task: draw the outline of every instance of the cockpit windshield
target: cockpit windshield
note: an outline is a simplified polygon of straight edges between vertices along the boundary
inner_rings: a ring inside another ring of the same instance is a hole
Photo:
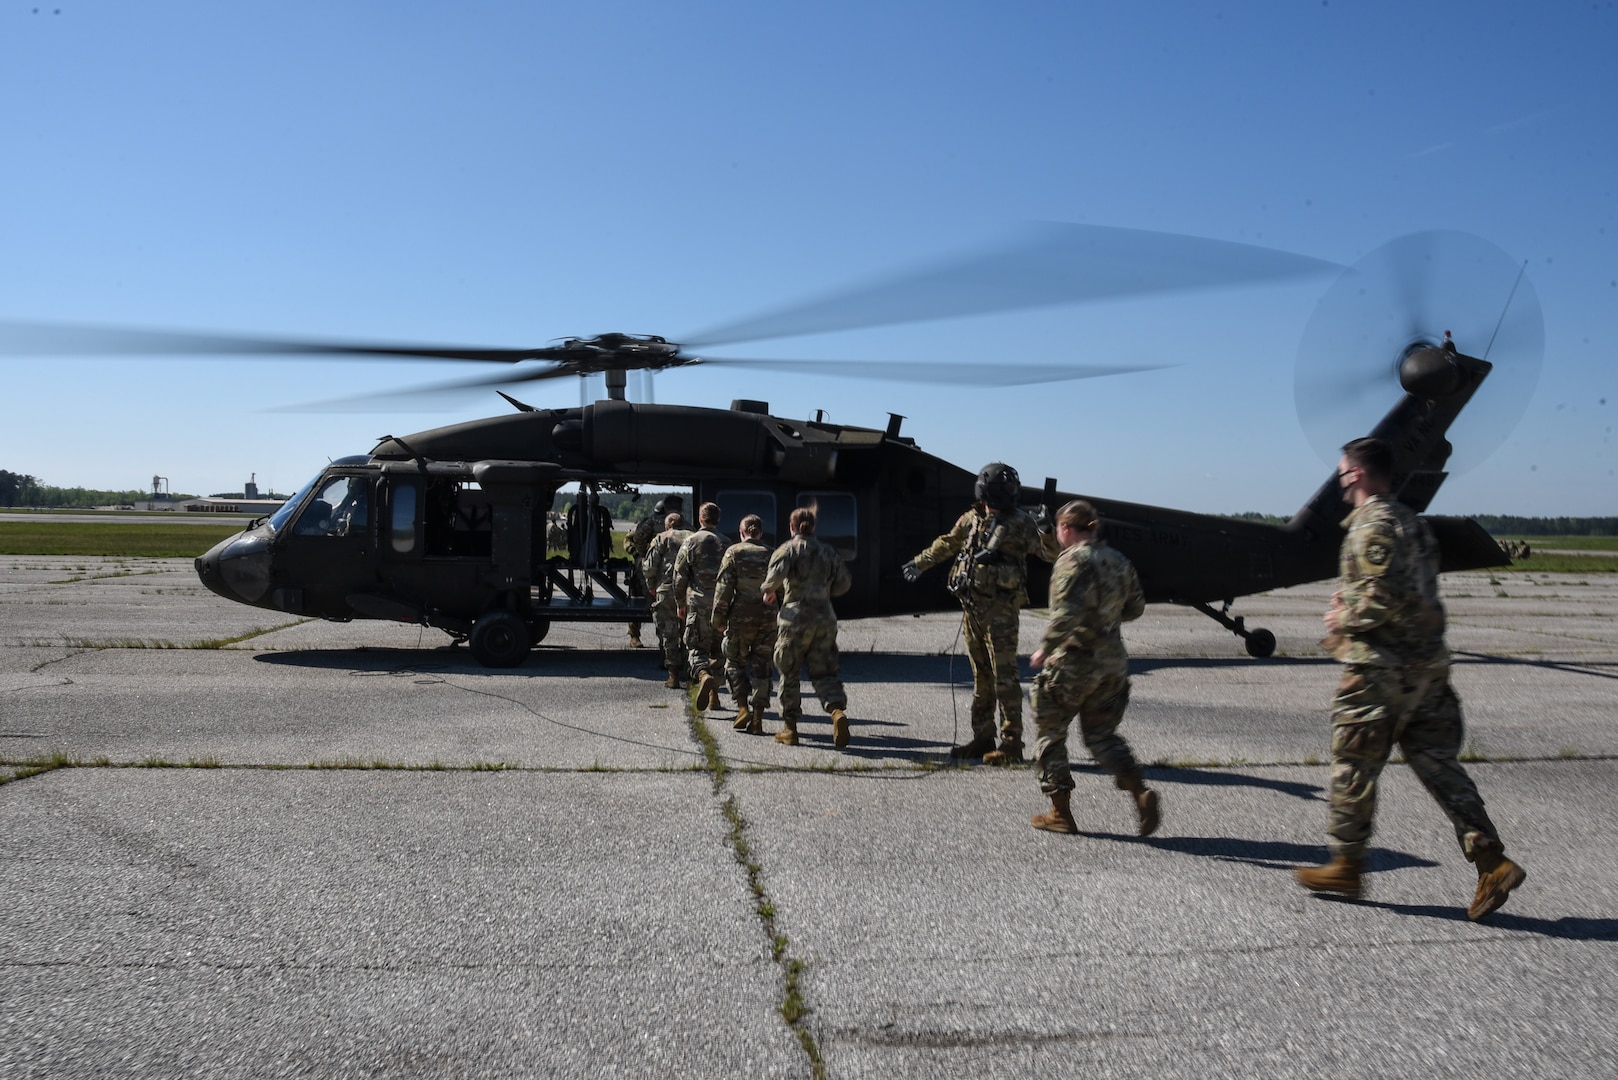
[[[268,527],[275,532],[280,532],[291,518],[312,488],[318,484],[324,472],[318,473],[302,486],[268,518]]]

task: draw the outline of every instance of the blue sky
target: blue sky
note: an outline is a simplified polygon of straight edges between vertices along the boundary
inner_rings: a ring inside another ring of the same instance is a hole
[[[0,5],[0,319],[511,346],[615,330],[679,337],[874,276],[992,243],[1032,220],[1118,226],[1245,242],[1351,265],[1403,234],[1432,229],[1473,233],[1521,264],[1543,311],[1545,356],[1537,382],[1507,382],[1493,412],[1523,414],[1508,436],[1454,429],[1457,446],[1501,444],[1440,492],[1437,513],[1618,514],[1618,379],[1612,359],[1618,340],[1618,9],[1612,4],[1261,2],[1240,3],[595,3],[232,3],[63,0]],[[1296,416],[1293,368],[1331,276],[789,339],[737,348],[735,355],[849,359],[1168,364],[1163,370],[1051,385],[996,389],[705,369],[659,375],[656,401],[726,406],[733,397],[767,400],[775,413],[881,427],[892,410],[924,448],[972,469],[993,458],[1087,494],[1218,512],[1294,510],[1329,472]],[[332,457],[368,450],[375,439],[502,411],[498,398],[423,403],[410,412],[286,413],[275,408],[465,375],[446,363],[1,357],[0,466],[64,486],[144,487],[159,473],[179,492],[239,490],[246,478],[289,491]],[[576,380],[524,387],[535,405],[578,405]],[[1361,434],[1394,399],[1390,389],[1355,426]]]

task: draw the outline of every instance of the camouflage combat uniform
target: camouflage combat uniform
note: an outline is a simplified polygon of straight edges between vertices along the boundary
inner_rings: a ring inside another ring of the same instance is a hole
[[[834,547],[812,536],[799,535],[780,545],[770,557],[762,592],[777,594],[780,601],[774,662],[780,676],[779,696],[782,720],[793,728],[801,715],[800,672],[806,669],[822,706],[828,711],[846,708],[846,696],[839,674],[836,616],[830,598],[846,593],[852,584],[851,575]]]
[[[771,553],[759,540],[744,539],[726,549],[719,568],[712,615],[714,626],[724,626],[723,645],[726,679],[737,706],[750,701],[753,715],[762,715],[770,699],[772,657],[776,641],[776,610],[764,602],[762,593]]]
[[[947,586],[963,604],[963,632],[973,673],[971,721],[974,740],[993,740],[995,704],[999,702],[1002,738],[1019,744],[1022,740],[1022,701],[1018,660],[1019,609],[1026,605],[1026,560],[1031,554],[1053,563],[1061,550],[1054,537],[1041,531],[1033,517],[1017,508],[997,514],[975,505],[960,517],[950,532],[940,537],[912,561],[921,570],[953,560]],[[976,561],[992,545],[994,550],[989,562]]]
[[[1385,495],[1371,496],[1345,519],[1347,534],[1341,548],[1338,596],[1342,606],[1338,633],[1325,641],[1345,667],[1333,702],[1329,845],[1334,856],[1363,860],[1371,836],[1378,779],[1394,745],[1398,745],[1410,767],[1451,820],[1465,857],[1476,862],[1480,853],[1501,851],[1501,842],[1474,783],[1457,761],[1464,735],[1460,703],[1449,681],[1450,656],[1444,642],[1445,612],[1437,590],[1438,546],[1429,526],[1405,506]]]
[[[685,668],[685,658],[674,583],[674,561],[683,543],[691,534],[687,529],[667,529],[657,535],[650,544],[644,562],[646,577],[650,588],[654,590],[652,612],[666,667],[672,677],[678,679]]]
[[[681,546],[674,562],[674,595],[685,609],[684,642],[687,648],[690,677],[695,680],[711,669],[713,656],[720,654],[720,644],[712,623],[715,584],[724,552],[729,545],[728,539],[711,527],[705,526],[688,536]]]
[[[1035,751],[1041,789],[1046,795],[1073,789],[1067,746],[1070,721],[1077,713],[1082,741],[1095,759],[1126,790],[1142,776],[1128,743],[1116,733],[1129,699],[1126,650],[1120,633],[1121,623],[1139,618],[1145,609],[1143,593],[1133,564],[1103,541],[1092,539],[1073,544],[1058,558],[1050,581],[1049,620],[1040,645],[1046,656],[1031,691],[1037,739]]]
[[[629,593],[630,597],[651,596],[650,579],[645,570],[644,561],[652,540],[656,537],[662,522],[661,516],[654,514],[640,520],[625,538],[625,550],[632,563]],[[643,625],[641,621],[629,622],[629,637],[638,639]]]

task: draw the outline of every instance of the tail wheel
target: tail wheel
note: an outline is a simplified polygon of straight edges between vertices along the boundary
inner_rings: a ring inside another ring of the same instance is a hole
[[[498,611],[480,616],[473,625],[468,642],[469,651],[477,661],[487,667],[502,668],[515,667],[522,663],[530,648],[530,632],[528,624],[514,613]]]
[[[1257,629],[1250,632],[1245,638],[1245,647],[1250,656],[1261,659],[1271,657],[1275,650],[1277,642],[1275,635],[1266,629]]]

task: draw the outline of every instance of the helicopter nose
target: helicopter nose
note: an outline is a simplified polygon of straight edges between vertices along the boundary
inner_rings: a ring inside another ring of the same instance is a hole
[[[243,533],[225,539],[195,560],[195,568],[202,583],[217,594],[237,602],[256,603],[267,593],[270,582],[270,561],[269,538],[265,533]]]

